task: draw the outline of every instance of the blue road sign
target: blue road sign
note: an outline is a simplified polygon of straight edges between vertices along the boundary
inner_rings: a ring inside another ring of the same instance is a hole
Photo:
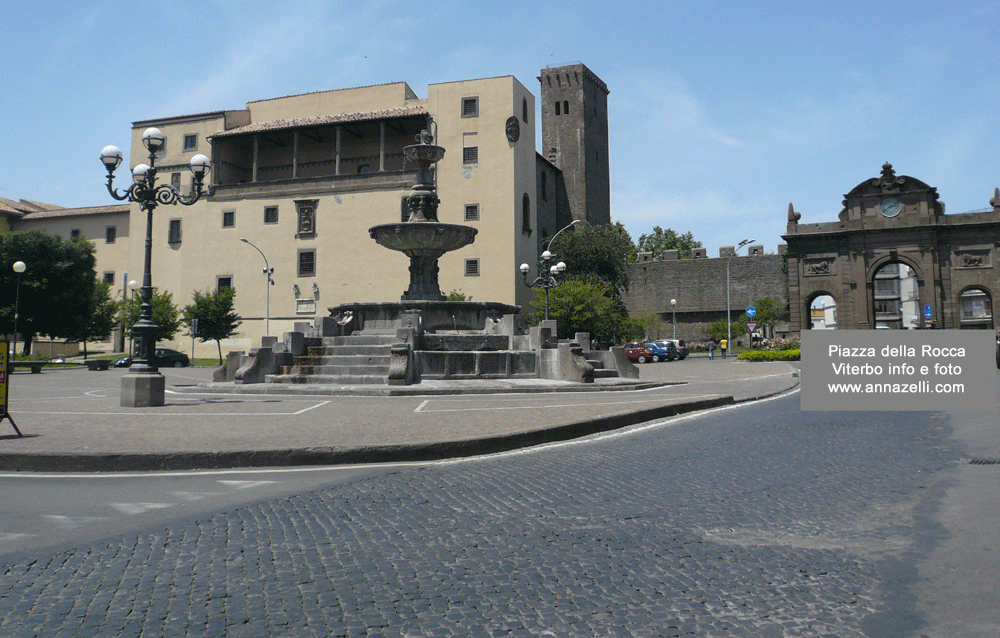
[[[923,305],[924,317],[927,318],[931,318],[932,316],[932,305],[930,304],[925,304]]]
[[[746,313],[749,317],[751,317],[755,316],[757,311],[755,307],[751,305],[747,308]]]

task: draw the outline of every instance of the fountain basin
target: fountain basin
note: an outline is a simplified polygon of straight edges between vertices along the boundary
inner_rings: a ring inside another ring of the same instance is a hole
[[[330,316],[346,327],[345,334],[357,333],[372,334],[396,334],[396,330],[406,326],[404,315],[420,314],[423,331],[433,333],[486,333],[491,325],[502,320],[504,315],[518,314],[521,307],[495,302],[407,300],[395,302],[349,303],[328,308]]]
[[[370,236],[381,246],[401,252],[411,257],[437,257],[473,243],[478,229],[469,226],[436,222],[402,222],[404,223],[383,224],[374,226],[369,229]]]

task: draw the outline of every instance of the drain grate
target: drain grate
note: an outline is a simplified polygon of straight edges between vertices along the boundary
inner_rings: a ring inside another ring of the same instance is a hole
[[[975,465],[1000,465],[1000,459],[970,459],[968,464]]]

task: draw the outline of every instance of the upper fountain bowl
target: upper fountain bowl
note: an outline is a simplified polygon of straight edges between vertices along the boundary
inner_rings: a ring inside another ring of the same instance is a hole
[[[463,247],[472,243],[479,229],[470,226],[433,222],[416,223],[412,222],[375,225],[369,229],[370,236],[381,246],[404,253],[410,256],[429,256],[436,257]]]
[[[441,160],[446,152],[444,147],[428,144],[419,144],[404,147],[403,152],[406,158],[410,161],[418,163],[435,163]]]

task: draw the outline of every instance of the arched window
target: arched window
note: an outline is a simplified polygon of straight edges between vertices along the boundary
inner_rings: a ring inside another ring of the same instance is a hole
[[[563,114],[565,115],[569,114],[569,105],[568,101],[564,101],[563,104]]]
[[[530,206],[530,198],[528,194],[524,192],[522,199],[522,233],[526,233],[530,237],[532,231],[531,227]]]
[[[555,101],[555,115],[559,116],[561,113],[560,108],[561,110],[561,106],[559,101]]]

